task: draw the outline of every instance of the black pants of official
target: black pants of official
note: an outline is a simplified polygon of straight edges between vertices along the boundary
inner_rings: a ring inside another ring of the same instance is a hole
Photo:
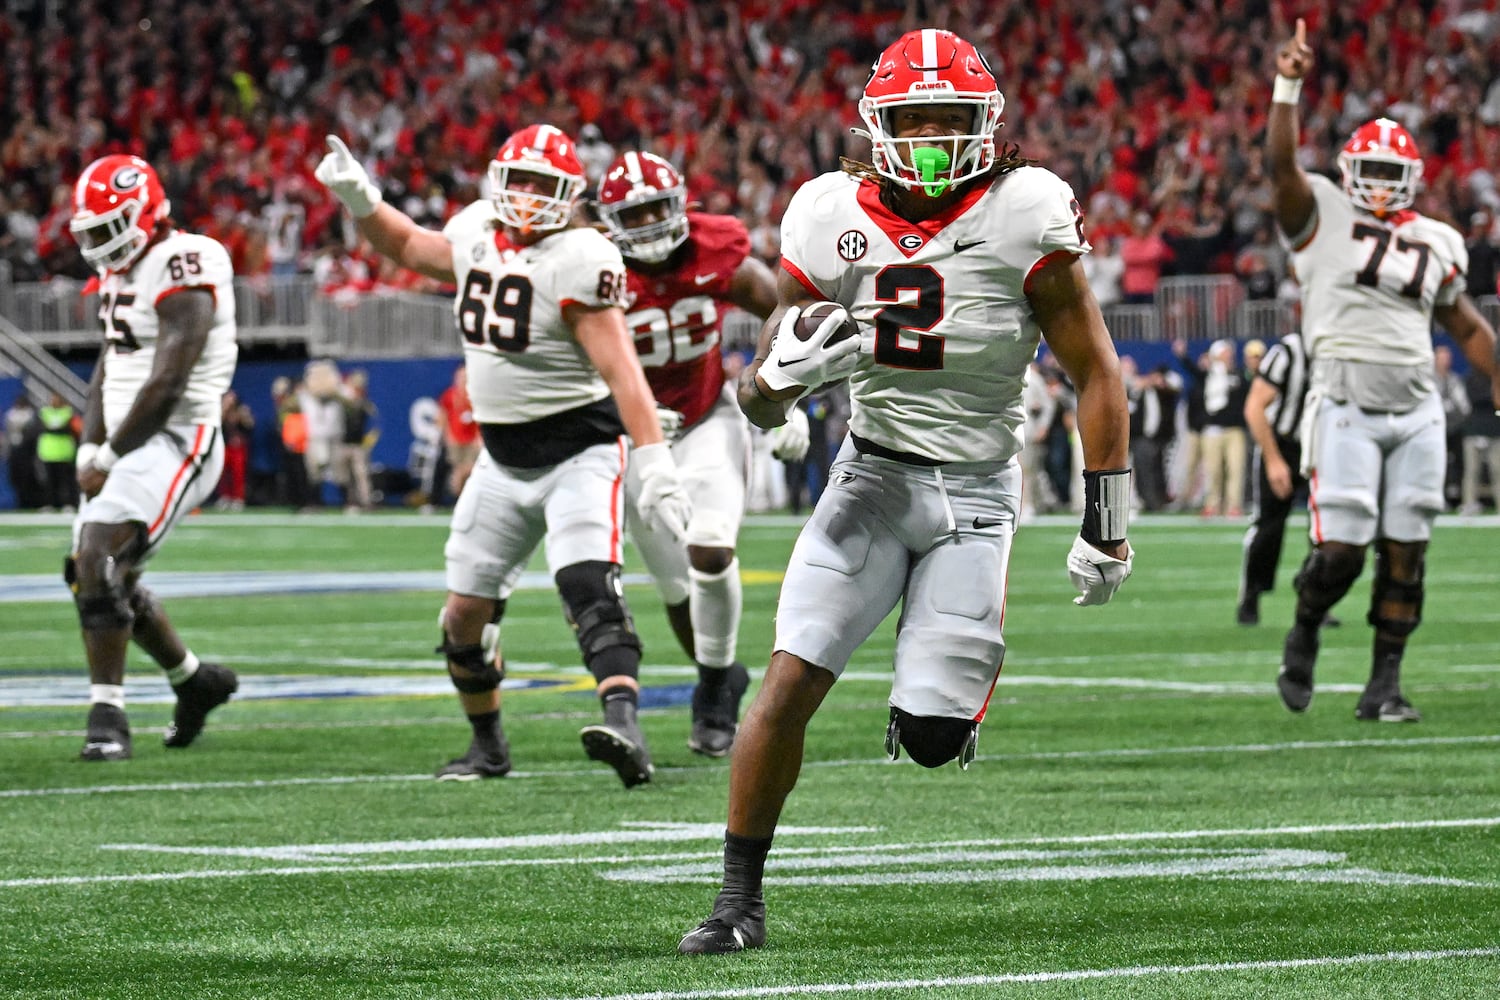
[[[1281,498],[1274,493],[1267,479],[1260,449],[1254,451],[1252,484],[1254,491],[1251,502],[1253,519],[1244,539],[1240,599],[1273,590],[1277,566],[1282,552],[1286,521],[1291,511],[1305,493],[1308,481],[1299,474],[1300,444],[1296,439],[1277,439],[1280,452],[1291,468],[1293,488],[1289,496]]]

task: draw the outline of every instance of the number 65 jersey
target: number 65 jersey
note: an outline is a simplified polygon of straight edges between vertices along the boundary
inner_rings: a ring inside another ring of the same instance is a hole
[[[881,202],[879,184],[836,171],[804,183],[789,205],[782,222],[782,266],[817,297],[843,303],[862,329],[858,368],[851,377],[851,433],[880,445],[939,462],[1004,462],[1022,450],[1023,379],[1042,334],[1026,295],[1030,274],[1055,255],[1079,256],[1091,249],[1083,234],[1080,208],[1068,184],[1045,168],[1023,166],[1003,175],[971,181],[959,200],[938,215],[914,224],[896,215]]]
[[[123,420],[152,371],[160,329],[158,306],[170,296],[191,290],[207,291],[214,298],[213,318],[207,341],[189,376],[187,388],[167,422],[174,425],[201,424],[217,427],[221,424],[221,397],[229,389],[237,361],[233,269],[225,247],[211,237],[174,230],[150,247],[126,273],[109,273],[99,281],[99,315],[107,343],[102,391],[105,428],[111,435]]]
[[[453,268],[458,283],[454,314],[463,337],[474,420],[482,424],[521,424],[603,400],[611,393],[563,317],[563,308],[571,303],[592,307],[620,306],[626,291],[625,267],[620,253],[604,235],[590,228],[562,229],[529,246],[514,245],[498,227],[490,202],[475,202],[450,219],[443,231],[452,245]]]

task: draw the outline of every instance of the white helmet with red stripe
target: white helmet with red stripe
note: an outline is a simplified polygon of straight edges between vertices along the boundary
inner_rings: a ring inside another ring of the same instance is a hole
[[[868,131],[856,130],[872,139],[874,167],[880,174],[908,188],[919,187],[933,194],[988,171],[996,160],[995,137],[1004,107],[1004,98],[986,61],[973,45],[950,31],[928,28],[908,32],[884,50],[876,60],[858,107]],[[956,150],[947,165],[919,169],[913,154],[914,147],[934,145],[931,137],[895,138],[897,110],[914,105],[969,105],[973,117],[967,131],[943,138]]]
[[[1423,163],[1414,139],[1405,127],[1388,118],[1380,118],[1361,125],[1342,148],[1337,161],[1341,172],[1343,188],[1357,206],[1378,214],[1387,214],[1410,206],[1414,201],[1423,172]]]
[[[550,123],[529,126],[513,134],[500,148],[488,169],[490,195],[500,220],[507,225],[524,232],[557,230],[569,225],[575,204],[586,183],[585,173],[572,138]],[[537,178],[543,179],[540,187],[551,190],[538,190]]]
[[[75,185],[70,229],[86,262],[101,273],[126,270],[146,248],[155,232],[158,222],[170,213],[170,205],[156,172],[143,158],[115,153],[95,160],[82,173]]]
[[[629,151],[617,157],[608,167],[599,186],[597,208],[611,238],[623,254],[631,259],[653,264],[663,262],[688,238],[689,224],[686,212],[686,185],[682,176],[670,162],[652,153]]]

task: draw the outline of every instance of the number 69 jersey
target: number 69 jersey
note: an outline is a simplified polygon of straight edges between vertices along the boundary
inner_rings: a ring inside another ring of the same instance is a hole
[[[1462,290],[1469,260],[1462,236],[1452,227],[1408,209],[1384,221],[1357,209],[1337,185],[1318,174],[1308,178],[1316,203],[1311,232],[1293,243],[1293,265],[1302,289],[1302,323],[1309,356],[1317,360],[1342,360],[1398,366],[1431,366],[1432,357],[1431,323],[1434,307],[1453,304]]]
[[[190,374],[186,389],[167,423],[220,426],[222,396],[230,387],[237,360],[233,268],[226,249],[211,237],[175,230],[148,249],[126,273],[111,272],[100,280],[99,315],[107,342],[102,393],[105,428],[111,435],[128,412],[152,371],[159,333],[158,304],[175,294],[190,290],[208,291],[214,298],[214,314],[206,344]]]
[[[1029,166],[970,184],[961,199],[938,216],[913,224],[882,205],[877,184],[836,171],[804,183],[789,205],[782,223],[782,266],[815,296],[844,304],[863,331],[858,367],[851,378],[851,433],[880,445],[940,462],[995,462],[1008,460],[1022,449],[1022,381],[1039,343],[1041,330],[1025,294],[1029,276],[1054,254],[1082,255],[1092,249],[1083,235],[1080,208],[1069,185],[1047,169]]]
[[[611,393],[563,318],[562,308],[570,304],[598,307],[621,305],[627,285],[622,255],[604,235],[590,228],[563,229],[529,246],[514,245],[497,226],[491,203],[481,200],[455,215],[442,230],[453,247],[453,267],[457,280],[455,314],[464,342],[469,389],[475,421],[487,424],[522,424],[605,399]]]

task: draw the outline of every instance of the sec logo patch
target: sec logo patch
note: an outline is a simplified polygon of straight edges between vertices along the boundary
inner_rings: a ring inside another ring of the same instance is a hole
[[[864,234],[856,230],[850,230],[843,233],[837,241],[837,250],[840,257],[846,261],[853,262],[862,258],[868,250],[868,242]]]

